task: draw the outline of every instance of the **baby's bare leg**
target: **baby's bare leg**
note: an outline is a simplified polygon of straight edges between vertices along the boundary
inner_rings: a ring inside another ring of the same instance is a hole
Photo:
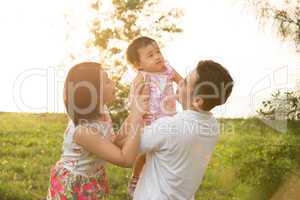
[[[134,193],[134,192],[139,179],[140,174],[143,169],[145,162],[146,155],[141,155],[139,156],[138,156],[134,164],[133,169],[132,176],[130,180],[129,181],[128,188],[128,193],[132,198]]]
[[[133,168],[133,172],[132,176],[134,177],[138,177],[143,169],[146,159],[146,155],[141,155],[139,156],[138,156],[134,164]]]

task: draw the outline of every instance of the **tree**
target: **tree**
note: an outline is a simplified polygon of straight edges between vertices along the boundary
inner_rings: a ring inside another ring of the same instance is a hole
[[[262,102],[262,106],[258,111],[259,116],[263,117],[265,119],[275,120],[278,116],[282,118],[284,119],[282,120],[294,120],[292,121],[300,120],[300,97],[299,97],[295,94],[296,93],[291,91],[289,92],[281,92],[279,89],[276,93],[275,91],[271,96],[272,96],[269,100],[265,101]]]
[[[159,6],[160,0],[117,0],[105,1],[95,0],[91,6],[95,14],[91,28],[91,32],[93,36],[89,44],[99,49],[99,53],[103,59],[102,64],[111,72],[113,80],[115,80],[117,84],[117,99],[111,106],[111,114],[115,125],[118,127],[127,115],[127,100],[129,89],[129,84],[122,81],[122,77],[127,70],[128,65],[124,56],[126,48],[129,42],[138,36],[145,35],[153,37],[162,45],[161,42],[171,38],[174,34],[182,32],[182,29],[177,26],[178,21],[183,14],[182,10],[176,8],[165,11]]]
[[[264,24],[269,21],[273,21],[280,36],[283,40],[289,40],[294,41],[297,52],[300,52],[300,0],[283,0],[279,1],[263,0],[248,0],[248,3],[257,10],[257,15],[263,25]],[[286,119],[299,120],[299,102],[300,98],[298,92],[286,92],[288,93],[275,92],[270,100],[262,102],[263,106],[258,110],[258,114],[266,118],[274,118],[276,113],[282,112],[286,113]],[[299,82],[297,84],[300,89]]]
[[[272,20],[275,24],[279,34],[282,39],[288,39],[294,41],[296,46],[296,50],[300,52],[300,0],[282,0],[277,2],[269,0],[249,0],[248,2],[257,10],[257,14],[262,23],[267,21],[265,20]]]

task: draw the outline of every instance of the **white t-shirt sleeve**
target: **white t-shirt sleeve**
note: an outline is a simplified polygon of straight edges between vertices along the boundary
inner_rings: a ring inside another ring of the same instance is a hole
[[[167,139],[166,134],[163,130],[159,129],[159,123],[154,122],[149,126],[145,127],[141,136],[140,151],[141,155],[142,154],[153,151],[159,151],[164,143],[165,143]]]

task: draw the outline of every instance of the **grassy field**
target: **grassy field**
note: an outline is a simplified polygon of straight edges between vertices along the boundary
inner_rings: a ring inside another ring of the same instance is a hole
[[[217,147],[206,173],[202,184],[197,193],[196,200],[242,200],[251,199],[260,200],[271,199],[272,197],[291,176],[298,178],[300,150],[299,146],[300,142],[300,126],[296,123],[289,123],[289,128],[287,133],[279,133],[269,128],[257,119],[220,119],[222,131]],[[63,133],[67,123],[67,118],[61,114],[52,114],[0,113],[0,200],[16,200],[41,199],[45,197],[47,191],[50,168],[60,157]],[[131,171],[112,166],[108,166],[108,170],[112,192],[110,200],[122,200],[129,199],[126,193],[127,181]]]

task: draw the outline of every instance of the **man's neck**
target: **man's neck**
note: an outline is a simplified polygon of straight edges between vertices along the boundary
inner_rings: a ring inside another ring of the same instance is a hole
[[[183,110],[189,110],[197,112],[201,112],[204,113],[202,112],[206,113],[211,114],[211,113],[212,112],[203,110],[200,108],[195,108],[195,107],[191,105],[192,106],[185,106],[184,105]]]
[[[199,112],[199,110],[195,108],[195,107],[191,105],[186,105],[188,106],[183,106],[183,110],[190,110],[194,111]]]

